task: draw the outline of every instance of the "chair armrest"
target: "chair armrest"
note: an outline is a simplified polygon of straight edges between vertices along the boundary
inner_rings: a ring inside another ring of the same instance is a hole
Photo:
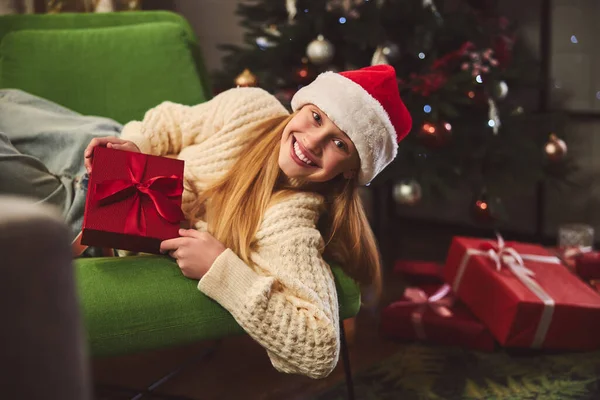
[[[245,333],[230,313],[197,289],[197,282],[184,277],[174,261],[165,256],[137,256],[112,258],[83,258],[76,261],[76,273],[80,298],[92,356],[97,357],[121,355],[215,339]],[[360,306],[360,296],[357,286],[337,267],[333,267],[343,319],[356,315]]]

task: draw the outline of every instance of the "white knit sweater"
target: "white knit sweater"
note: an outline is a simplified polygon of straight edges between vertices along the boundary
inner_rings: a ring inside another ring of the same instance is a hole
[[[229,311],[240,325],[258,342],[265,347],[274,367],[282,372],[303,374],[313,378],[323,378],[331,372],[338,362],[340,341],[338,328],[339,318],[338,302],[333,275],[318,249],[324,244],[320,233],[316,228],[323,197],[312,193],[298,193],[271,207],[267,210],[257,233],[257,247],[251,258],[256,267],[248,266],[229,248],[215,260],[208,273],[199,281],[198,288]],[[166,102],[147,112],[143,120],[129,123],[124,127],[121,138],[135,142],[143,153],[158,155],[178,154],[179,159],[185,160],[185,179],[193,183],[197,192],[203,190],[209,182],[221,176],[232,166],[249,137],[249,133],[264,120],[289,114],[274,96],[259,88],[240,88],[229,90],[200,105],[187,106]],[[186,190],[183,197],[183,210],[189,209],[195,196]],[[195,228],[206,231],[206,223],[201,221]]]

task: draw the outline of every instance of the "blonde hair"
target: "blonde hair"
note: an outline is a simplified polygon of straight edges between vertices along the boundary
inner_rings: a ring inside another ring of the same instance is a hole
[[[270,205],[295,192],[306,191],[309,187],[291,187],[283,185],[284,177],[278,165],[280,140],[284,129],[295,114],[267,120],[255,129],[254,135],[233,166],[223,177],[199,194],[196,208],[187,213],[194,216],[207,209],[206,218],[209,232],[226,246],[231,249],[247,264],[252,265],[250,255],[253,249],[256,234],[265,212]],[[379,295],[381,286],[380,259],[375,239],[365,214],[358,190],[357,179],[344,179],[341,175],[323,184],[313,185],[312,189],[325,197],[325,210],[319,221],[319,229],[325,241],[324,255],[326,259],[338,262],[345,272],[363,286],[370,286]]]

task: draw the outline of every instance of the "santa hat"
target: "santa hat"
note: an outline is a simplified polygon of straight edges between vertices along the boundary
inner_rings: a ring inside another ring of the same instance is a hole
[[[331,72],[322,73],[310,84],[297,91],[291,102],[292,109],[296,111],[306,104],[312,104],[320,108],[335,123],[337,127],[347,134],[353,142],[358,152],[362,164],[358,179],[360,184],[367,184],[391,162],[397,155],[398,142],[404,138],[411,129],[412,119],[406,107],[400,98],[395,69],[388,65],[377,65],[356,70],[337,73]]]

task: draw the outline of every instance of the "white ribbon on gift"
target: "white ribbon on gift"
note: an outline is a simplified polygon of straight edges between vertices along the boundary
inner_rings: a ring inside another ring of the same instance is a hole
[[[490,249],[486,251],[475,249],[468,249],[462,259],[452,286],[454,293],[457,293],[467,266],[471,256],[476,255],[487,257],[495,263],[496,269],[499,272],[503,267],[507,267],[515,276],[518,280],[522,283],[533,293],[537,296],[544,305],[544,307],[540,321],[537,327],[531,347],[540,349],[544,341],[552,320],[555,304],[554,300],[532,277],[536,274],[525,266],[524,261],[528,261],[555,264],[560,264],[560,258],[553,256],[532,255],[526,254],[520,255],[514,248],[506,247],[503,239],[500,234],[496,233],[498,250]]]

